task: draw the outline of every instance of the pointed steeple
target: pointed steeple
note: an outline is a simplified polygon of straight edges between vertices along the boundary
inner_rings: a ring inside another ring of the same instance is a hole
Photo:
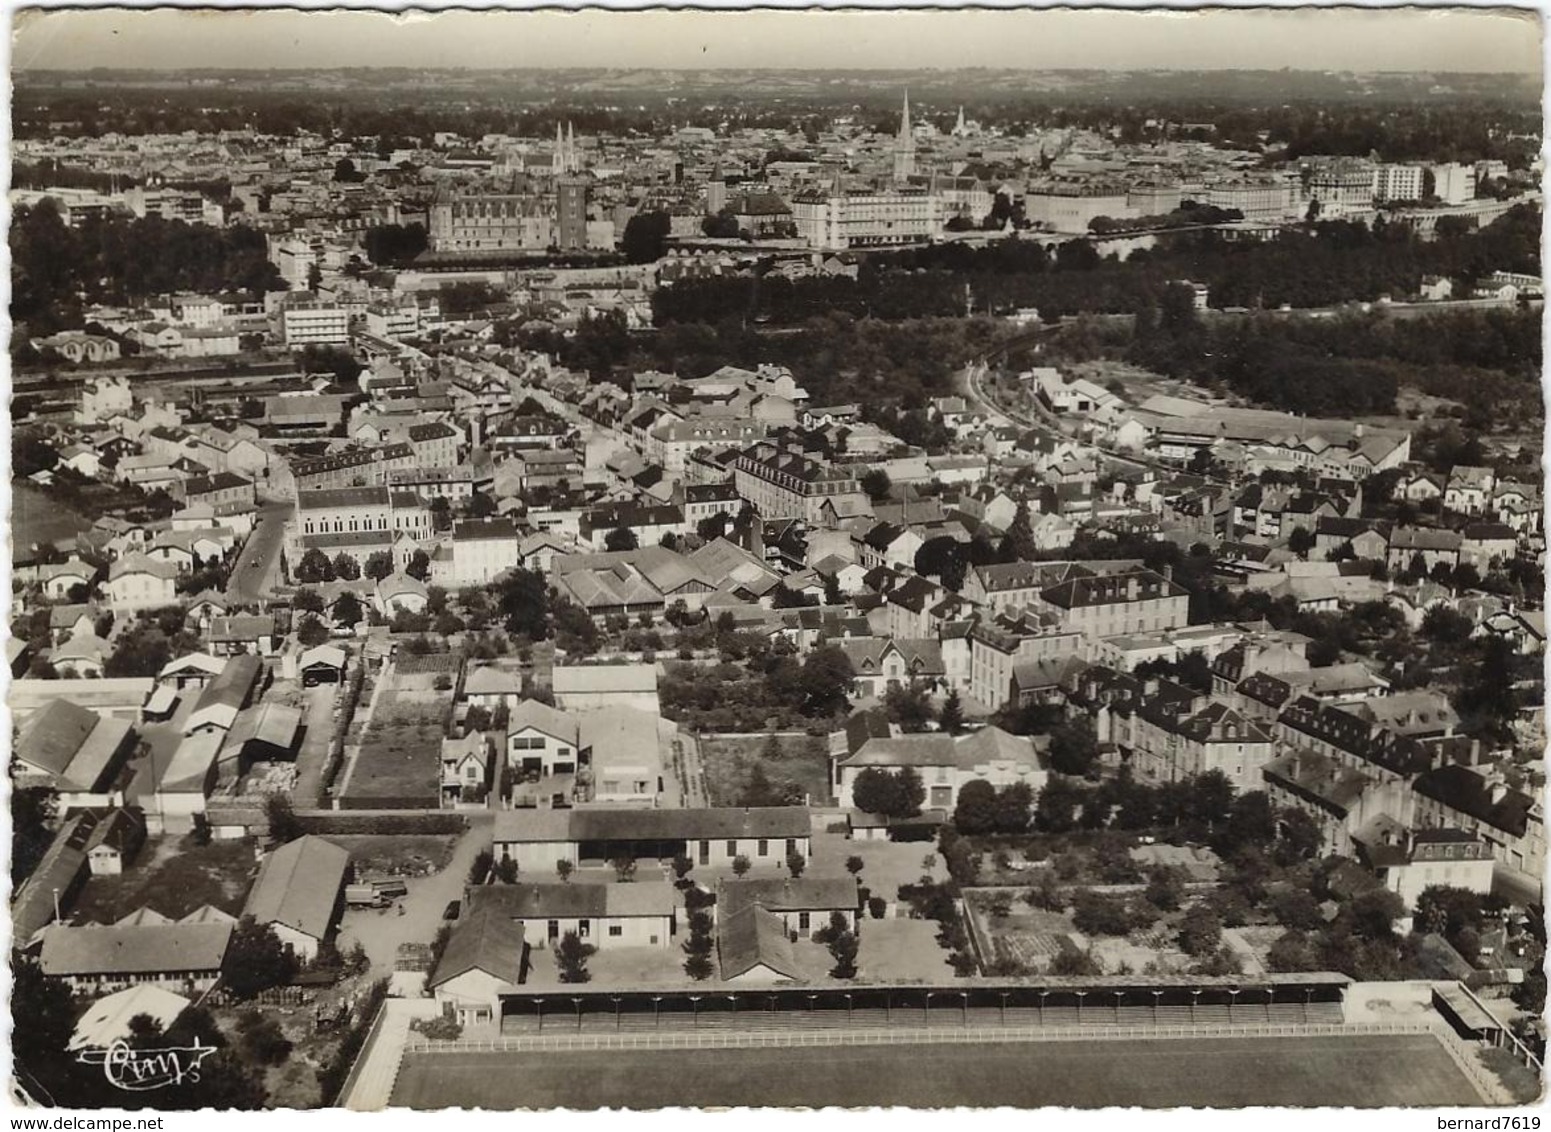
[[[565,153],[563,128],[557,120],[556,129],[556,135],[554,152],[552,158],[552,173],[557,176],[565,173]]]
[[[953,132],[955,136],[964,136],[967,132],[966,121],[962,104],[959,109],[956,125]]]
[[[894,161],[893,178],[896,183],[905,183],[916,171],[916,153],[910,118],[910,110],[907,90],[905,94],[901,121],[894,151]]]

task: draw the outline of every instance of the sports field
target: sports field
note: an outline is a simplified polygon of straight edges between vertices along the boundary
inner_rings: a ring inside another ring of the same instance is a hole
[[[1235,1107],[1248,1105],[1357,1107],[1479,1105],[1482,1101],[1436,1040],[1428,1035],[1352,1036],[919,1046],[841,1046],[820,1048],[406,1055],[391,1103],[425,1110],[453,1106],[499,1109],[706,1106],[1054,1106]]]

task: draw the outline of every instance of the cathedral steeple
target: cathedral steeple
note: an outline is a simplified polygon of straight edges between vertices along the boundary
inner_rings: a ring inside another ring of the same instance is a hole
[[[910,117],[910,109],[907,89],[905,93],[901,121],[894,149],[894,163],[893,178],[896,183],[903,183],[916,173],[916,152]]]

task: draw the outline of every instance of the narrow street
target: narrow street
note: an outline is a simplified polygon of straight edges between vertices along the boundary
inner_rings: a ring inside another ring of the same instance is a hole
[[[287,501],[272,501],[262,505],[255,528],[243,546],[239,557],[229,576],[225,595],[228,601],[237,604],[256,602],[267,596],[279,579],[279,561],[285,526],[295,505]]]

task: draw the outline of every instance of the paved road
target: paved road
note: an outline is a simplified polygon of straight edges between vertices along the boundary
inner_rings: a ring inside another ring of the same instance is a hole
[[[383,912],[375,910],[347,910],[342,918],[340,949],[348,951],[356,941],[361,942],[371,961],[373,979],[391,975],[399,944],[407,942],[430,943],[443,922],[442,915],[448,902],[462,898],[471,865],[479,850],[490,848],[493,816],[488,812],[469,812],[470,828],[460,839],[447,866],[429,877],[406,879],[408,895],[398,902],[405,910],[401,916],[395,907]]]
[[[226,599],[234,603],[254,603],[266,597],[278,579],[279,560],[285,525],[295,506],[286,500],[265,503],[261,508],[256,526],[242,549],[239,558],[228,579]]]

